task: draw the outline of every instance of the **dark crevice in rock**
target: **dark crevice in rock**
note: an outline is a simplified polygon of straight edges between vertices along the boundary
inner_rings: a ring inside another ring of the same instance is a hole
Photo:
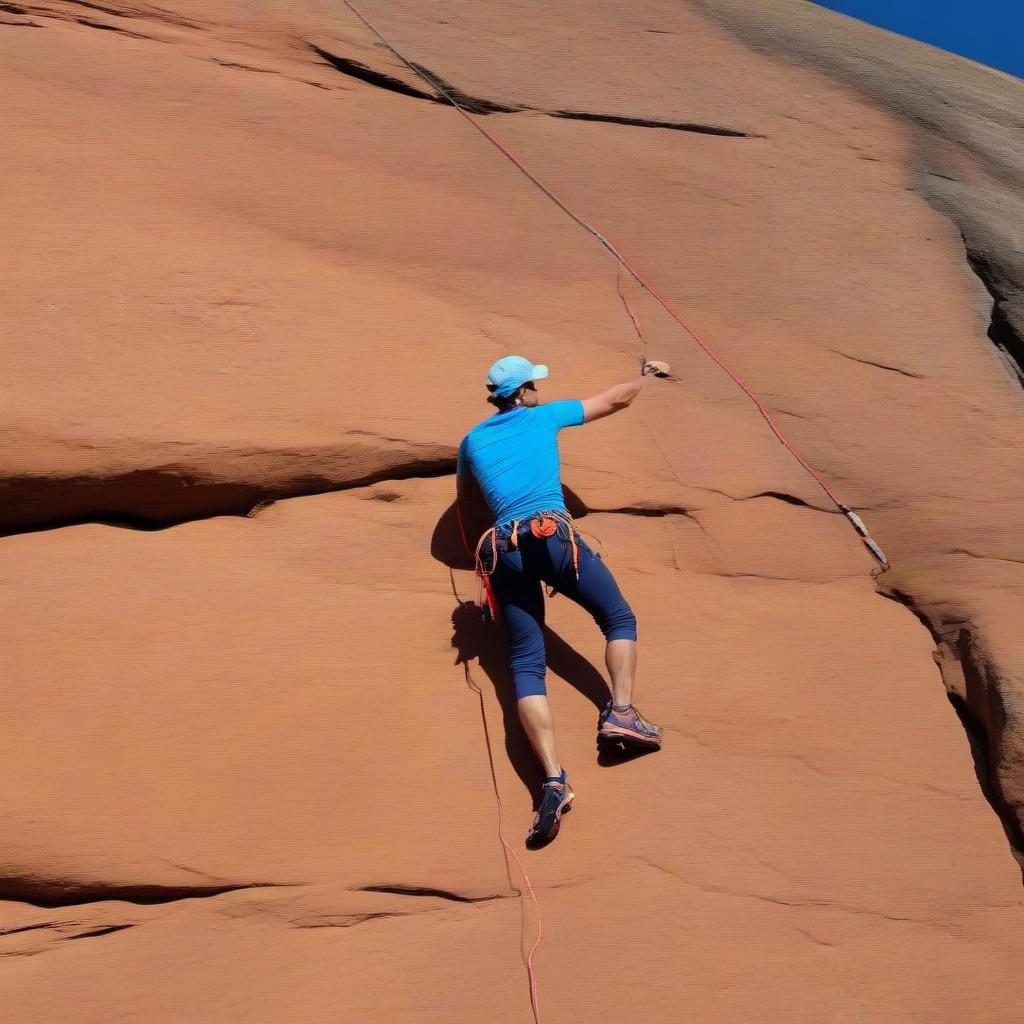
[[[19,16],[26,16],[30,13],[24,8],[14,4],[0,3],[0,11]],[[39,23],[27,20],[21,20],[17,21],[4,19],[0,19],[0,25],[7,25],[13,27],[42,27]]]
[[[494,113],[513,113],[527,108],[499,103],[466,94],[436,73],[416,63],[412,63],[413,67],[430,81],[439,91],[443,90],[462,107],[470,112],[484,115]],[[439,101],[447,104],[447,100],[442,97]]]
[[[442,90],[467,111],[482,115],[503,112],[513,112],[523,109],[468,95],[432,71],[415,64],[411,65],[436,87],[437,94],[431,93],[393,76],[369,67],[357,61],[334,54],[310,42],[309,48],[339,72],[368,84],[409,97],[421,99],[446,106],[450,103],[442,94]]]
[[[942,633],[910,595],[894,586],[884,584],[882,577],[876,577],[876,589],[879,594],[902,605],[913,614],[929,633],[935,645],[933,657],[943,676],[948,698],[959,718],[970,745],[976,777],[983,794],[999,820],[1014,857],[1024,868],[1024,833],[1018,811],[1005,797],[998,774],[999,750],[1006,727],[1006,716],[995,668],[985,656],[969,623],[950,623]],[[962,673],[963,693],[959,692],[955,680],[946,678],[951,663]]]
[[[913,614],[929,633],[937,648],[942,644],[943,640],[933,627],[929,619],[917,606],[911,597],[897,588],[891,586],[879,591],[881,595],[902,605]]]
[[[346,75],[368,84],[406,96],[446,105],[449,97],[468,112],[480,115],[534,111],[558,118],[610,123],[630,126],[665,129],[732,138],[757,138],[762,137],[720,126],[640,118],[621,115],[566,110],[548,111],[520,105],[509,105],[467,94],[432,70],[414,63],[410,65],[434,86],[436,93],[431,93],[391,75],[369,67],[357,61],[334,54],[310,42],[309,48],[329,65]]]
[[[119,885],[80,883],[36,878],[0,877],[0,898],[20,902],[42,909],[79,906],[106,901],[126,902],[138,905],[157,905],[192,899],[209,898],[241,890],[282,887],[269,883],[253,883],[213,886]]]
[[[488,902],[507,897],[501,894],[495,894],[473,897],[460,894],[448,890],[430,887],[396,885],[373,885],[359,887],[358,891],[420,897],[429,897],[438,898],[460,903],[475,903]]]
[[[987,256],[969,247],[966,237],[962,236],[967,259],[973,271],[991,297],[992,305],[987,336],[996,348],[1003,363],[1019,384],[1024,387],[1024,337],[1011,320],[1007,312],[1008,296],[1000,269]]]
[[[244,70],[264,74],[274,74],[279,75],[282,73],[274,69],[262,68],[254,66],[216,58],[210,58],[210,61],[226,68]]]
[[[984,795],[998,816],[1007,839],[1018,862],[1024,865],[1024,831],[1012,807],[1005,798],[994,767],[990,735],[986,728],[972,713],[968,702],[956,693],[947,691],[948,699],[955,710],[967,736],[973,758],[976,777]],[[961,659],[966,678],[971,672],[971,661]]]
[[[791,505],[812,508],[821,511],[826,511],[810,504],[806,501],[796,496],[785,492],[769,491],[763,491],[741,500],[749,500],[760,497],[769,497]]]
[[[960,554],[978,559],[996,561],[1001,561],[1016,564],[1024,564],[1024,559],[1020,559],[1008,558],[995,555],[987,555],[974,552],[964,548],[951,548],[943,553],[952,554]]]
[[[4,497],[0,518],[0,537],[91,524],[149,531],[167,529],[184,523],[221,516],[248,516],[254,509],[284,499],[348,490],[384,481],[452,475],[455,470],[455,458],[448,456],[418,458],[342,481],[301,475],[278,484],[264,484],[257,480],[234,482],[204,480],[189,474],[188,470],[163,468],[137,470],[112,478],[11,478],[0,484],[0,495]]]
[[[556,118],[610,123],[640,127],[665,129],[732,138],[746,138],[759,137],[740,131],[722,127],[695,123],[666,121],[615,115],[563,110],[549,112]]]
[[[341,918],[291,922],[292,927],[303,930],[310,930],[328,928],[347,928],[356,926],[370,921],[382,919],[404,917],[409,915],[400,913],[388,912],[373,912],[347,915]]]
[[[152,4],[147,4],[145,11],[139,13],[145,17],[163,21],[175,25],[198,29],[204,27],[204,24],[216,24],[209,21],[203,22],[185,17],[178,12],[165,9]]]
[[[75,6],[83,7],[119,17],[126,18],[133,18],[141,16],[139,11],[121,10],[82,0],[65,0],[65,2]]]
[[[975,770],[984,794],[999,817],[1008,840],[1018,861],[1024,866],[1024,835],[1018,809],[1012,806],[1003,791],[999,774],[1000,751],[1007,728],[1007,718],[997,668],[985,653],[975,630],[967,622],[944,638],[938,654],[957,662],[963,675],[963,696],[948,686],[951,701],[959,714],[969,738],[975,761]]]
[[[97,937],[113,933],[131,928],[134,925],[128,924],[122,924],[118,925],[109,925],[93,929],[68,936],[68,940],[76,940],[86,938]]]
[[[311,50],[324,60],[328,64],[343,74],[368,84],[407,96],[442,103],[446,102],[440,98],[408,84],[402,80],[370,68],[356,61],[338,56],[313,44],[309,44]]]
[[[591,513],[621,514],[642,517],[657,517],[680,516],[697,521],[693,512],[681,506],[673,505],[640,505],[636,506],[604,507],[582,507],[573,513],[578,518]],[[747,501],[763,497],[769,497],[793,505],[812,509],[818,511],[831,512],[835,510],[821,508],[787,492],[765,491],[739,498],[732,498],[736,501]]]
[[[200,58],[230,70],[241,70],[259,74],[267,74],[279,76],[288,81],[296,82],[327,91],[332,91],[332,87],[317,81],[292,76],[276,69],[255,66],[218,58],[213,57],[209,58]]]
[[[67,19],[73,22],[84,26],[116,33],[132,38],[144,40],[154,41],[154,37],[138,33],[110,24],[78,16]]]
[[[84,0],[64,0],[67,4],[107,14],[124,19],[137,19],[160,22],[179,27],[198,29],[203,27],[202,23],[188,19],[176,13],[149,5],[145,9],[129,8],[118,8]],[[71,20],[94,27],[120,31],[128,35],[134,34],[110,25],[81,19],[72,16]],[[32,12],[40,15],[61,18],[61,14],[55,11],[35,7]],[[151,38],[146,35],[139,38]]]
[[[656,517],[681,516],[687,518],[693,518],[689,511],[679,506],[664,505],[666,506],[628,506],[604,508],[588,508],[587,513],[601,513],[630,515],[640,517]]]
[[[30,931],[50,929],[57,927],[56,922],[50,921],[46,922],[27,925],[6,929],[0,929],[0,936],[6,936]]]
[[[924,375],[905,370],[895,366],[853,356],[835,349],[831,349],[835,354],[852,361],[894,372],[901,375],[917,379],[923,379]]]

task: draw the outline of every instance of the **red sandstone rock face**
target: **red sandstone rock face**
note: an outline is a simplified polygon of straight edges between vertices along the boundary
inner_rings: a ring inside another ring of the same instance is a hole
[[[455,445],[486,410],[480,380],[495,356],[517,350],[552,366],[544,398],[582,395],[631,375],[642,350],[617,298],[611,261],[449,108],[410,93],[424,88],[339,5],[192,4],[12,4],[0,26],[9,143],[2,166],[23,202],[8,208],[3,433],[4,767],[0,991],[13,1022],[179,1022],[530,1020],[519,939],[531,943],[497,837],[496,782],[509,840],[520,845],[538,776],[512,719],[502,638],[458,605],[473,592],[450,513]],[[1017,843],[1021,730],[1021,388],[989,339],[985,292],[965,258],[960,229],[1004,284],[1013,328],[1016,273],[984,202],[1015,217],[995,163],[1022,165],[985,127],[1019,103],[1020,84],[871,31],[877,70],[863,71],[861,35],[823,12],[784,5],[740,23],[732,5],[578,4],[571,17],[542,5],[374,4],[365,10],[417,60],[487,109],[487,124],[630,256],[758,394],[803,456],[868,520],[894,567],[875,581],[871,556],[733,383],[648,300],[631,290],[653,354],[670,360],[680,380],[652,382],[628,413],[563,434],[564,479],[582,527],[597,536],[641,622],[641,706],[668,731],[663,753],[607,769],[594,761],[595,706],[604,700],[600,637],[583,611],[558,597],[549,605],[551,692],[578,805],[555,845],[524,858],[543,910],[546,937],[537,968],[545,1020],[992,1022],[1015,1020],[1021,999],[1020,872],[975,770]],[[925,131],[885,103],[904,54],[913,94],[948,96],[957,119]],[[923,153],[954,180],[945,207],[921,175]],[[792,61],[828,46],[825,74],[753,52],[750,42]],[[979,732],[976,763],[942,681]],[[180,526],[140,533],[88,520]]]

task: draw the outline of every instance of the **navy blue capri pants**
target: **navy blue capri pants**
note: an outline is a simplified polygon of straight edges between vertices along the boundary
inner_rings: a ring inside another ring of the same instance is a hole
[[[544,695],[546,666],[543,632],[545,609],[542,581],[588,610],[607,640],[637,639],[636,618],[603,560],[576,534],[580,578],[577,582],[567,524],[559,520],[555,534],[540,539],[531,532],[528,519],[520,524],[516,548],[510,544],[511,523],[497,527],[498,558],[491,582],[511,643],[511,667],[517,700],[533,695]],[[491,543],[488,539],[480,552],[486,565],[492,565]]]

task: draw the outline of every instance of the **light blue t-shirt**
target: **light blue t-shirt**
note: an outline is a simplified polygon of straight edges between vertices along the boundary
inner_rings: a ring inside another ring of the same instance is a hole
[[[580,425],[585,421],[581,400],[563,400],[496,414],[474,427],[460,443],[457,471],[460,478],[470,470],[478,483],[497,524],[525,518],[541,510],[566,509],[561,485],[557,434],[564,427]]]

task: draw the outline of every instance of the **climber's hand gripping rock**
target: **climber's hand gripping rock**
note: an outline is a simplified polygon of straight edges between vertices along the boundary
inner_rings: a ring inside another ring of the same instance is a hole
[[[641,372],[643,376],[652,375],[664,378],[670,375],[670,367],[668,363],[661,361],[651,360],[653,361],[645,361]]]

